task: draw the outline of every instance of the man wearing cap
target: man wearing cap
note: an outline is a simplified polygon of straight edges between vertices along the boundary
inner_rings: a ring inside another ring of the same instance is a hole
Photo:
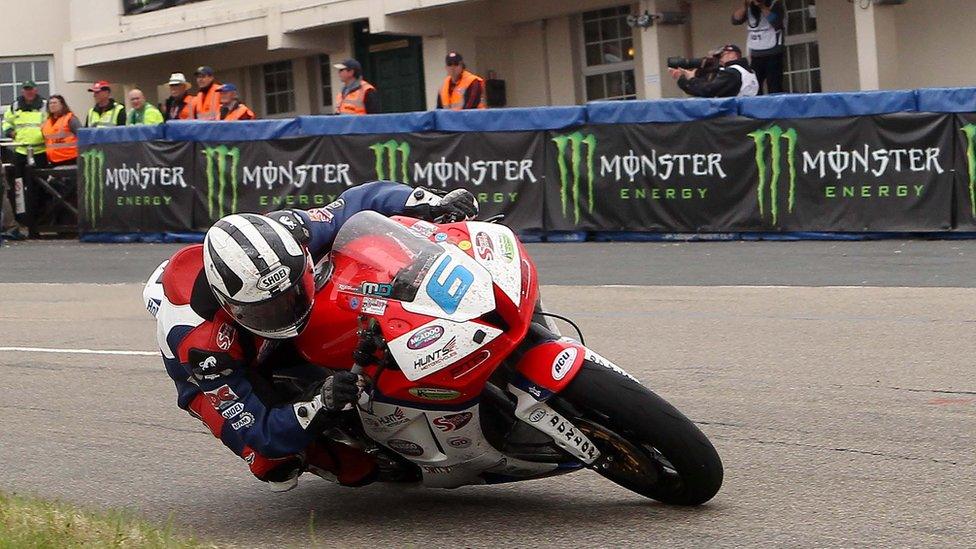
[[[219,89],[221,84],[215,80],[213,68],[208,66],[200,66],[195,72],[195,77],[198,88],[197,93],[191,105],[191,119],[202,120],[218,120],[220,106]]]
[[[163,123],[163,115],[154,105],[147,103],[143,92],[138,89],[133,89],[128,94],[128,99],[130,108],[127,118],[127,125],[157,125]]]
[[[688,94],[697,97],[719,97],[756,96],[760,88],[755,74],[751,69],[747,60],[742,58],[741,48],[733,44],[728,44],[719,49],[714,56],[718,58],[720,67],[714,78],[710,80],[696,76],[695,71],[686,69],[674,68],[669,70],[672,77],[677,80],[678,86]]]
[[[220,102],[221,104],[219,115],[219,120],[226,121],[247,120],[251,120],[255,118],[254,112],[241,102],[239,100],[237,86],[231,83],[227,83],[222,85],[219,89]]]
[[[381,112],[378,94],[374,86],[362,79],[362,68],[360,63],[353,59],[348,59],[339,64],[333,65],[338,71],[339,80],[343,83],[343,87],[336,97],[336,113],[358,115],[373,114]]]
[[[484,79],[468,71],[460,54],[452,51],[446,55],[446,67],[447,75],[437,98],[437,108],[453,110],[476,109],[485,109],[487,105],[486,97],[484,91]]]
[[[2,126],[3,135],[13,140],[15,146],[12,156],[13,169],[7,172],[8,180],[8,197],[14,209],[15,218],[19,223],[33,227],[32,213],[27,206],[27,198],[31,195],[30,182],[25,179],[25,169],[29,163],[29,148],[36,167],[43,167],[47,165],[44,143],[44,138],[41,128],[45,117],[46,101],[39,96],[35,82],[28,80],[22,83],[22,95],[10,105],[3,117]]]
[[[124,126],[126,123],[126,115],[124,106],[115,102],[111,95],[110,83],[106,81],[97,81],[88,91],[93,93],[95,104],[88,112],[85,125],[92,128],[101,127]]]
[[[194,95],[188,93],[190,84],[186,79],[183,73],[172,73],[168,82],[170,92],[170,96],[166,99],[164,107],[163,116],[165,121],[172,120],[183,120],[191,118],[191,108]]]

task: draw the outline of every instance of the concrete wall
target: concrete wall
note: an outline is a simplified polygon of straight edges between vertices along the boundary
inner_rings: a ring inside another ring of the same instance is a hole
[[[976,61],[974,57],[976,46],[976,3],[971,0],[926,0],[921,2],[912,1],[900,6],[890,6],[885,9],[894,10],[898,46],[897,57],[889,61],[898,68],[894,87],[908,88],[942,86],[976,86]]]
[[[846,0],[818,0],[817,5],[818,28],[817,33],[821,62],[821,76],[823,91],[847,91],[859,89],[858,70],[856,51],[854,12],[854,6]]]
[[[63,94],[72,109],[81,112],[89,107],[80,108],[88,102],[90,94],[86,91],[90,84],[70,84],[63,79],[62,66],[66,63],[62,46],[65,37],[70,35],[68,16],[58,17],[52,14],[66,13],[66,0],[31,0],[28,10],[19,8],[17,2],[3,2],[2,11],[5,15],[0,36],[0,58],[43,56],[53,56],[53,71],[51,75],[51,92]],[[17,24],[13,24],[6,19],[11,13],[12,8],[17,14]]]

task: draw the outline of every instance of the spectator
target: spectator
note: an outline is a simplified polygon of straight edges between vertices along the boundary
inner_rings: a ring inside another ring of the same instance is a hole
[[[47,105],[48,115],[41,128],[44,137],[48,162],[52,166],[71,164],[75,163],[78,155],[77,144],[77,131],[81,127],[81,123],[68,106],[63,96],[55,94],[50,97]]]
[[[239,100],[237,86],[231,83],[227,83],[222,85],[219,89],[219,93],[221,105],[220,109],[219,120],[227,121],[246,120],[251,120],[255,118],[255,113]]]
[[[146,102],[144,94],[140,89],[133,89],[128,93],[128,97],[130,108],[127,119],[127,125],[157,125],[163,123],[163,115],[155,106]]]
[[[38,93],[35,82],[28,80],[22,83],[22,95],[10,105],[3,117],[2,126],[3,135],[13,140],[15,147],[11,158],[12,170],[7,171],[8,183],[8,195],[17,222],[30,227],[31,237],[35,236],[33,220],[33,211],[30,204],[34,186],[25,173],[31,157],[36,167],[45,167],[47,163],[41,126],[43,121],[46,102]],[[24,237],[18,227],[8,235],[13,238]]]
[[[362,78],[362,68],[360,63],[353,59],[349,59],[333,66],[338,70],[339,79],[343,83],[343,87],[336,97],[336,114],[347,114],[358,115],[373,114],[381,112],[379,98],[375,87]]]
[[[207,66],[201,66],[195,72],[195,77],[198,88],[197,93],[192,102],[190,119],[205,120],[217,120],[219,115],[220,106],[219,91],[221,84],[215,80],[213,68]]]
[[[173,120],[182,120],[191,118],[192,103],[195,96],[188,93],[190,84],[186,79],[183,73],[172,73],[168,82],[170,92],[170,96],[166,99],[163,113],[164,121]]]
[[[126,115],[124,106],[115,102],[111,95],[110,83],[106,81],[97,81],[88,91],[93,93],[95,104],[88,112],[86,120],[85,126],[94,128],[101,127],[124,126],[126,122]]]
[[[446,68],[447,74],[437,99],[437,108],[454,110],[473,109],[485,109],[487,105],[484,82],[483,78],[468,71],[464,65],[462,56],[456,52],[449,52],[446,57]]]
[[[740,25],[746,22],[748,29],[747,49],[750,55],[752,67],[756,74],[761,95],[764,82],[768,94],[783,92],[783,58],[784,54],[783,37],[783,28],[785,13],[782,0],[744,0],[743,5],[735,10],[732,15],[732,25]]]
[[[742,58],[741,49],[732,43],[719,49],[717,53],[720,67],[712,80],[697,76],[695,71],[686,69],[674,68],[669,70],[672,77],[676,79],[679,87],[690,95],[700,97],[718,97],[755,96],[758,91],[758,83],[755,74],[751,71],[748,61]]]

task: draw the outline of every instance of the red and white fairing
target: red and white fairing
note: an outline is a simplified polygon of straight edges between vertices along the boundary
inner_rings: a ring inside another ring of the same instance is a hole
[[[505,456],[486,441],[480,426],[478,400],[491,373],[525,339],[539,295],[535,267],[511,230],[501,225],[473,222],[437,225],[409,218],[387,218],[373,212],[362,212],[349,219],[340,231],[327,264],[321,265],[323,282],[317,296],[308,326],[297,340],[297,347],[309,362],[332,368],[351,368],[360,314],[376,320],[398,369],[385,368],[379,376],[375,364],[365,371],[377,383],[374,400],[364,395],[358,408],[367,436],[421,466],[426,484],[445,488],[484,482],[483,473],[528,477],[542,475],[557,469],[557,464],[529,462]],[[517,367],[530,382],[555,393],[569,382],[590,350],[570,340],[559,340],[531,349]],[[543,413],[550,420],[555,412],[542,401],[512,386],[518,400],[517,416],[553,437],[557,443],[583,462],[592,463],[597,454],[585,436],[570,437],[569,443],[558,441],[566,427],[556,423],[536,424]]]

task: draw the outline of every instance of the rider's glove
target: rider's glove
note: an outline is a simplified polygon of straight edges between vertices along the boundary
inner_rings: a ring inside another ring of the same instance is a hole
[[[404,207],[404,214],[429,221],[450,222],[472,219],[476,217],[479,211],[478,202],[472,193],[464,189],[457,189],[445,194],[418,187],[411,194]]]
[[[338,412],[342,411],[347,406],[356,403],[362,390],[362,384],[359,376],[345,370],[338,370],[317,387],[313,386],[309,388],[302,400],[293,404],[296,417],[302,428],[309,432],[321,433],[332,427],[339,416]]]
[[[323,407],[327,411],[340,411],[348,405],[355,404],[358,400],[360,392],[359,376],[349,371],[343,370],[338,370],[322,384],[320,391]]]
[[[431,212],[434,218],[443,218],[448,222],[460,221],[473,219],[479,214],[479,207],[478,202],[474,195],[469,191],[465,189],[456,189],[441,197],[440,203],[431,207]]]

